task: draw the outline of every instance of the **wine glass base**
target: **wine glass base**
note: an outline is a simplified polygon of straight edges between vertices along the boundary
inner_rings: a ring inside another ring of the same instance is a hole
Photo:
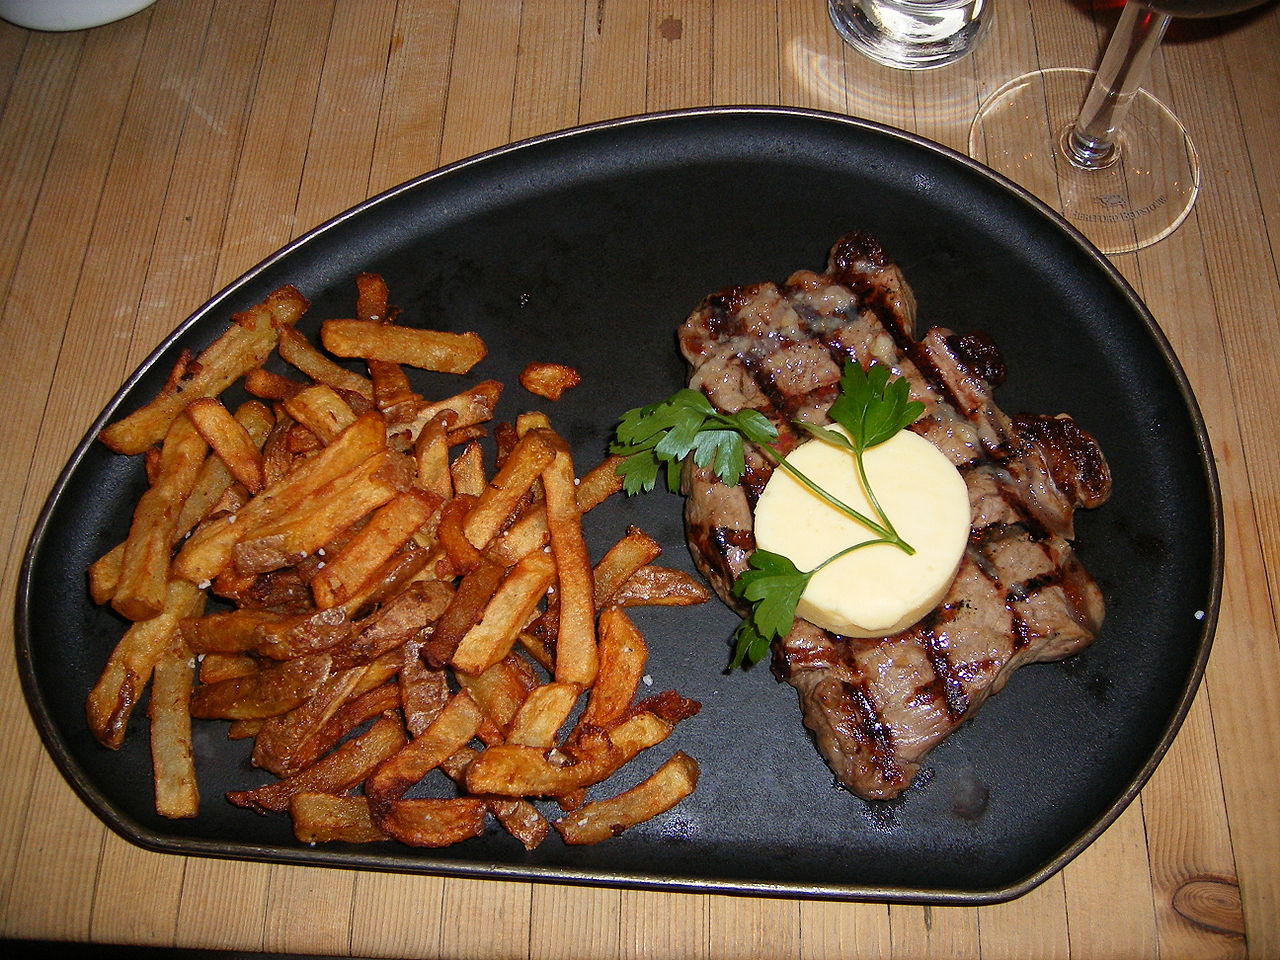
[[[1060,145],[1075,119],[1095,74],[1088,70],[1059,68],[1036,71],[1008,82],[982,104],[969,133],[969,155],[1029,190],[1057,210],[1105,254],[1139,251],[1171,234],[1188,215],[1199,191],[1200,169],[1197,152],[1184,127],[1162,102],[1140,89],[1125,119],[1113,159],[1101,169],[1085,169],[1072,163]]]

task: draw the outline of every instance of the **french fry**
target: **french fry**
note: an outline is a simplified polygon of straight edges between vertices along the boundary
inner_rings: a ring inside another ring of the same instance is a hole
[[[442,413],[451,413],[454,419],[451,427],[461,429],[491,421],[502,392],[502,383],[492,380],[487,380],[443,400],[415,405],[415,409],[406,412],[406,419],[397,425],[407,429],[415,439],[427,423]]]
[[[421,490],[411,490],[399,494],[374,512],[367,524],[360,529],[333,559],[328,561],[312,580],[311,585],[316,605],[323,609],[345,602],[359,591],[378,569],[400,549],[440,506],[439,499]]]
[[[305,766],[310,755],[302,749],[308,741],[321,734],[328,722],[344,704],[351,699],[368,669],[366,665],[358,667],[332,671],[308,698],[288,712],[266,718],[256,734],[252,758],[253,764],[282,777],[290,776]]]
[[[435,624],[453,599],[454,590],[446,584],[436,581],[421,581],[411,583],[366,617],[357,622],[348,639],[332,651],[335,667],[339,668],[366,663],[403,646]]]
[[[390,411],[404,404],[412,403],[421,398],[413,391],[408,378],[400,364],[384,360],[370,359],[365,361],[368,367],[374,391],[374,403],[384,411]]]
[[[447,502],[453,498],[453,486],[449,466],[448,430],[456,418],[451,412],[443,412],[426,423],[415,440],[414,455],[417,466],[416,483],[422,488],[439,496]]]
[[[122,541],[90,565],[88,572],[90,594],[94,603],[101,605],[109,602],[114,594],[119,580],[126,542]]]
[[[198,677],[202,684],[209,684],[234,677],[250,675],[259,669],[258,661],[250,655],[226,654],[202,654],[199,659]]]
[[[282,359],[318,383],[327,385],[333,388],[353,392],[369,400],[373,400],[373,387],[368,379],[335,363],[310,344],[307,338],[293,328],[286,328],[279,337],[278,351]]]
[[[112,607],[123,616],[134,621],[147,619],[156,615],[164,604],[170,565],[170,554],[175,540],[179,508],[175,506],[185,500],[194,485],[205,456],[207,445],[190,420],[180,416],[172,424],[158,459],[153,481],[136,506],[121,560],[121,566],[111,601]]]
[[[277,523],[313,493],[385,449],[385,428],[381,415],[371,412],[360,416],[330,444],[314,457],[267,486],[237,513],[196,531],[183,546],[174,561],[175,574],[197,583],[212,579],[231,563],[235,544],[253,534],[267,522]]]
[[[253,534],[235,543],[232,548],[232,556],[236,569],[244,573],[264,573],[294,564],[317,553],[362,518],[386,504],[397,494],[395,488],[384,476],[385,454],[377,454],[314,492],[298,498],[293,508],[279,520],[262,524]]]
[[[414,798],[395,801],[380,817],[375,815],[375,821],[379,828],[403,843],[418,847],[434,848],[447,846],[481,835],[484,829],[485,802],[475,798],[457,797],[453,798]]]
[[[242,500],[232,505],[227,498],[236,479],[221,459],[217,456],[206,458],[191,492],[182,504],[175,531],[176,539],[184,537],[213,511],[223,507],[238,509]],[[235,420],[244,430],[256,448],[260,451],[275,422],[273,414],[265,405],[257,401],[247,401],[234,412]],[[258,461],[261,469],[261,454]]]
[[[321,327],[321,341],[326,349],[337,356],[369,359],[404,364],[421,369],[446,373],[465,374],[486,355],[487,350],[479,336],[473,333],[458,334],[426,329],[411,328],[368,320],[325,320]]]
[[[302,389],[283,401],[283,407],[296,422],[311,431],[322,443],[326,445],[354,421],[356,414],[351,407],[334,388],[325,384],[319,384]]]
[[[366,798],[362,796],[344,796],[315,792],[298,792],[291,797],[289,809],[295,837],[301,842],[310,844],[330,842],[367,843],[389,840],[389,836],[374,826]]]
[[[90,729],[99,742],[112,749],[119,749],[128,721],[158,661],[172,646],[178,636],[179,620],[202,609],[205,597],[192,583],[173,579],[167,586],[164,606],[160,614],[150,619],[133,623],[118,642],[86,701],[86,713]]]
[[[483,464],[483,455],[479,443],[472,442],[467,444],[459,455],[450,464],[451,479],[456,494],[478,497],[483,493],[486,486]]]
[[[482,729],[479,736],[486,743],[499,742],[504,738],[519,709],[531,690],[537,687],[538,679],[531,666],[519,656],[512,654],[479,675],[457,674],[456,679],[482,709],[490,729]]]
[[[592,844],[617,836],[627,829],[669,810],[695,790],[699,775],[699,765],[681,750],[672,756],[644,781],[624,792],[608,799],[591,802],[552,824],[565,842],[572,845]]]
[[[355,310],[358,319],[369,322],[387,322],[391,320],[391,312],[389,306],[389,292],[386,282],[380,275],[369,272],[363,272],[356,275],[355,280],[357,295]]]
[[[264,483],[260,450],[247,431],[215,396],[195,399],[187,408],[186,413],[198,432],[235,479],[251,493],[259,492]]]
[[[599,647],[601,667],[580,720],[580,724],[604,727],[620,719],[632,705],[638,685],[643,675],[648,653],[645,641],[633,622],[617,607],[607,607],[599,616]]]
[[[291,396],[297,391],[306,388],[304,384],[259,367],[248,371],[244,376],[243,381],[244,388],[249,394],[262,400],[281,401]]]
[[[710,592],[702,583],[683,571],[667,567],[647,565],[638,570],[621,585],[612,597],[612,603],[625,607],[645,605],[668,606],[688,606],[706,602],[710,597]]]
[[[347,741],[326,757],[286,778],[250,790],[229,792],[226,796],[231,803],[263,812],[283,812],[289,809],[291,800],[297,794],[307,792],[340,793],[361,782],[381,763],[401,749],[405,743],[404,733],[398,720],[384,714],[365,734]]]
[[[545,431],[536,431],[527,434],[517,442],[502,466],[486,486],[466,518],[464,528],[468,539],[476,548],[484,548],[504,525],[557,455],[556,449],[547,441]]]
[[[581,375],[572,367],[558,363],[540,362],[531,362],[525,366],[519,376],[520,383],[529,392],[552,401],[559,400],[566,391],[581,383]]]
[[[607,729],[580,728],[581,734],[563,747],[548,749],[507,743],[487,747],[467,766],[466,785],[471,793],[513,796],[559,796],[603,781],[644,750],[661,742],[671,733],[673,725],[650,711],[640,711]]]
[[[528,623],[555,576],[555,566],[547,554],[537,552],[526,557],[513,568],[490,599],[480,619],[462,637],[450,661],[455,669],[468,674],[480,674],[505,657],[514,645],[518,632]]]
[[[424,660],[421,654],[422,641],[416,637],[408,640],[401,646],[401,661],[398,673],[399,704],[407,729],[412,737],[417,737],[436,719],[450,697],[448,674],[443,670],[430,667]]]
[[[154,668],[148,709],[156,812],[168,818],[190,818],[197,815],[199,804],[199,794],[194,766],[189,705],[194,673],[190,652],[179,643],[171,647],[157,662]]]
[[[205,719],[263,719],[287,712],[302,703],[315,692],[328,676],[331,660],[326,653],[307,655],[263,668],[254,674],[232,678],[197,688],[192,697],[190,710],[193,717]]]
[[[250,369],[260,366],[276,345],[279,329],[293,326],[307,308],[307,302],[295,288],[286,286],[270,294],[263,303],[235,315],[231,327],[201,353],[191,367],[194,371],[171,390],[101,431],[99,439],[118,454],[139,454],[164,437],[170,425],[194,398],[215,396]]]
[[[576,500],[576,485],[572,458],[564,441],[556,435],[537,431],[544,436],[549,436],[556,453],[542,475],[546,499],[547,523],[552,554],[555,558],[559,609],[559,629],[556,642],[555,680],[587,687],[593,682],[598,666],[595,627],[594,581],[581,526],[581,511]]]
[[[336,746],[355,729],[370,720],[397,709],[398,693],[394,684],[382,683],[377,686],[359,692],[335,711],[325,723],[299,744],[293,745],[289,763],[299,768],[311,765]],[[360,686],[377,677],[382,672],[372,667],[361,680]],[[269,720],[255,721],[258,725],[251,735],[255,737],[255,751],[258,750],[257,736]],[[265,743],[261,753],[266,753]]]
[[[576,684],[551,682],[534,688],[527,696],[514,717],[507,739],[508,743],[534,747],[549,748],[555,744],[557,733],[566,721],[578,698],[581,689]]]
[[[645,533],[634,526],[629,528],[625,536],[612,546],[601,559],[593,570],[594,592],[594,602],[599,609],[609,602],[622,585],[638,570],[659,555],[661,551],[660,545]]]
[[[287,614],[274,611],[240,608],[230,611],[220,611],[200,617],[186,617],[180,623],[181,632],[189,649],[198,654],[214,653],[227,654],[250,653],[276,660],[285,660],[329,649],[352,634],[354,627],[343,609]]]
[[[483,719],[480,708],[465,691],[459,691],[448,702],[438,716],[420,736],[410,741],[395,753],[381,762],[365,781],[365,793],[369,798],[375,823],[384,829],[383,819],[388,816],[392,802],[399,799],[428,773],[441,764],[474,737]]]
[[[435,667],[443,667],[450,662],[463,637],[480,620],[488,603],[498,589],[505,575],[504,566],[482,556],[477,564],[462,577],[449,604],[439,617],[432,634],[423,647],[423,657]]]

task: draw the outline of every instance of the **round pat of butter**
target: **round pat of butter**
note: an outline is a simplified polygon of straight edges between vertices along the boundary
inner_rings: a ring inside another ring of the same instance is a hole
[[[912,555],[889,543],[862,547],[827,565],[811,578],[797,606],[797,615],[831,632],[851,637],[876,637],[894,634],[914,624],[938,604],[953,582],[970,531],[970,508],[966,484],[952,465],[927,439],[903,430],[890,439],[863,453],[867,478],[877,500],[903,540],[916,550]],[[847,546],[876,537],[874,533],[807,489],[782,469],[775,469],[755,509],[755,534],[758,547],[786,556],[802,571],[812,570]],[[876,516],[860,483],[853,453],[820,440],[809,440],[793,450],[786,460],[831,495],[870,518]]]

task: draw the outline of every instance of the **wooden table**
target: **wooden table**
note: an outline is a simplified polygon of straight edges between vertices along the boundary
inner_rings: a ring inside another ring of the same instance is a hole
[[[961,150],[976,106],[1005,80],[1036,67],[1090,62],[1115,18],[1111,3],[999,0],[996,23],[977,54],[955,66],[913,76],[875,66],[842,48],[817,0],[162,0],[135,17],[90,31],[46,35],[0,23],[0,303],[0,353],[5,359],[0,427],[4,597],[12,598],[28,533],[62,463],[117,385],[165,334],[212,293],[288,241],[354,203],[439,165],[521,138],[606,118],[708,104],[783,104],[843,112],[902,127]],[[347,955],[625,957],[1139,957],[1280,956],[1280,457],[1280,428],[1270,405],[1280,369],[1271,341],[1280,311],[1276,240],[1280,238],[1280,16],[1273,5],[1251,16],[1175,28],[1158,57],[1151,85],[1185,120],[1205,155],[1204,189],[1193,215],[1170,240],[1114,261],[1147,302],[1181,358],[1204,411],[1220,471],[1226,526],[1226,583],[1221,617],[1206,679],[1178,739],[1139,799],[1084,854],[1027,896],[998,906],[945,908],[652,892],[289,867],[152,854],[121,840],[76,799],[39,743],[10,656],[0,669],[0,934],[8,937]],[[462,909],[484,918],[478,926],[441,920]]]

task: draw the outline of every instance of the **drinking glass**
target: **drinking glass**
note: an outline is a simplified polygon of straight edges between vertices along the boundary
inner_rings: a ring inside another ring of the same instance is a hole
[[[1041,69],[1009,81],[984,102],[971,126],[968,153],[1051,203],[1105,254],[1137,251],[1167,237],[1185,220],[1201,187],[1198,152],[1182,123],[1167,106],[1142,88],[1151,60],[1173,16],[1206,17],[1235,13],[1260,4],[1262,0],[1132,0],[1125,5],[1096,72],[1071,68]]]
[[[989,0],[828,0],[828,12],[833,25],[847,43],[873,60],[892,67],[908,69],[927,69],[951,63],[969,53],[978,42],[988,23]]]

